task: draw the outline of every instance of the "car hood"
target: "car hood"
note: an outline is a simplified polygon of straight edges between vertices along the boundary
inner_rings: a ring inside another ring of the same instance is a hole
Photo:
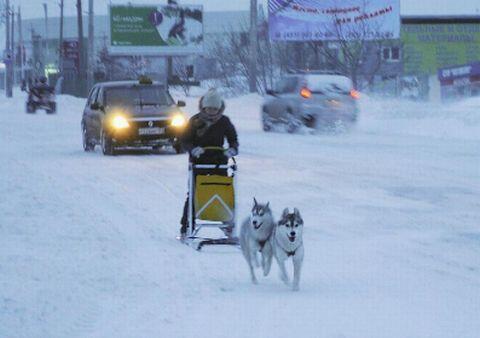
[[[166,117],[170,116],[175,113],[181,113],[180,109],[175,106],[134,106],[136,107],[122,108],[111,108],[107,109],[107,114],[121,113],[126,115],[130,118],[147,117]]]

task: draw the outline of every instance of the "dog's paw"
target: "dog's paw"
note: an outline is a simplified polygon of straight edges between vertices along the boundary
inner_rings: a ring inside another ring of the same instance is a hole
[[[258,280],[256,278],[252,278],[252,280],[251,278],[252,284],[257,285],[258,285]]]
[[[289,279],[287,275],[282,275],[281,273],[280,278],[281,280],[284,284],[289,285],[290,283]]]
[[[292,291],[296,292],[300,290],[300,288],[298,284],[294,284],[292,287]]]

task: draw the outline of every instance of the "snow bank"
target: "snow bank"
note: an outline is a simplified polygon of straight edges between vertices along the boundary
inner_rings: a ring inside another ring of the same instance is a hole
[[[393,134],[406,134],[446,139],[452,137],[461,139],[480,140],[480,98],[473,98],[458,102],[445,104],[422,102],[416,102],[404,100],[392,99],[384,99],[368,97],[365,93],[360,100],[361,113],[360,118],[359,129],[365,132],[382,133],[389,132]]]

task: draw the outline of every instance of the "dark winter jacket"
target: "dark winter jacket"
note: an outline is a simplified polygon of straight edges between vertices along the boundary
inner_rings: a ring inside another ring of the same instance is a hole
[[[238,152],[239,145],[237,135],[235,128],[227,116],[223,115],[218,120],[205,130],[201,130],[206,127],[206,122],[201,117],[199,113],[191,117],[182,138],[182,142],[183,148],[189,152],[196,147],[223,147],[225,139],[226,139],[230,148],[234,148]],[[191,156],[190,161],[194,160]]]

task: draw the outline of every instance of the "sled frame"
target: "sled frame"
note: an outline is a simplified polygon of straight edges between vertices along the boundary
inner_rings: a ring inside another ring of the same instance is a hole
[[[229,177],[235,177],[236,168],[236,164],[197,164],[189,163],[189,178],[188,182],[189,186],[188,193],[189,198],[188,209],[188,214],[187,231],[184,243],[195,248],[196,250],[200,251],[203,246],[224,245],[239,246],[239,238],[232,235],[235,228],[236,220],[235,203],[232,212],[232,219],[227,222],[202,220],[196,218],[195,211],[195,195],[196,171],[197,169],[208,170],[226,170]],[[216,228],[221,230],[226,233],[224,237],[216,238],[199,236],[199,231],[204,228]],[[235,181],[233,178],[234,199],[235,201]],[[232,232],[227,236],[229,228]]]

